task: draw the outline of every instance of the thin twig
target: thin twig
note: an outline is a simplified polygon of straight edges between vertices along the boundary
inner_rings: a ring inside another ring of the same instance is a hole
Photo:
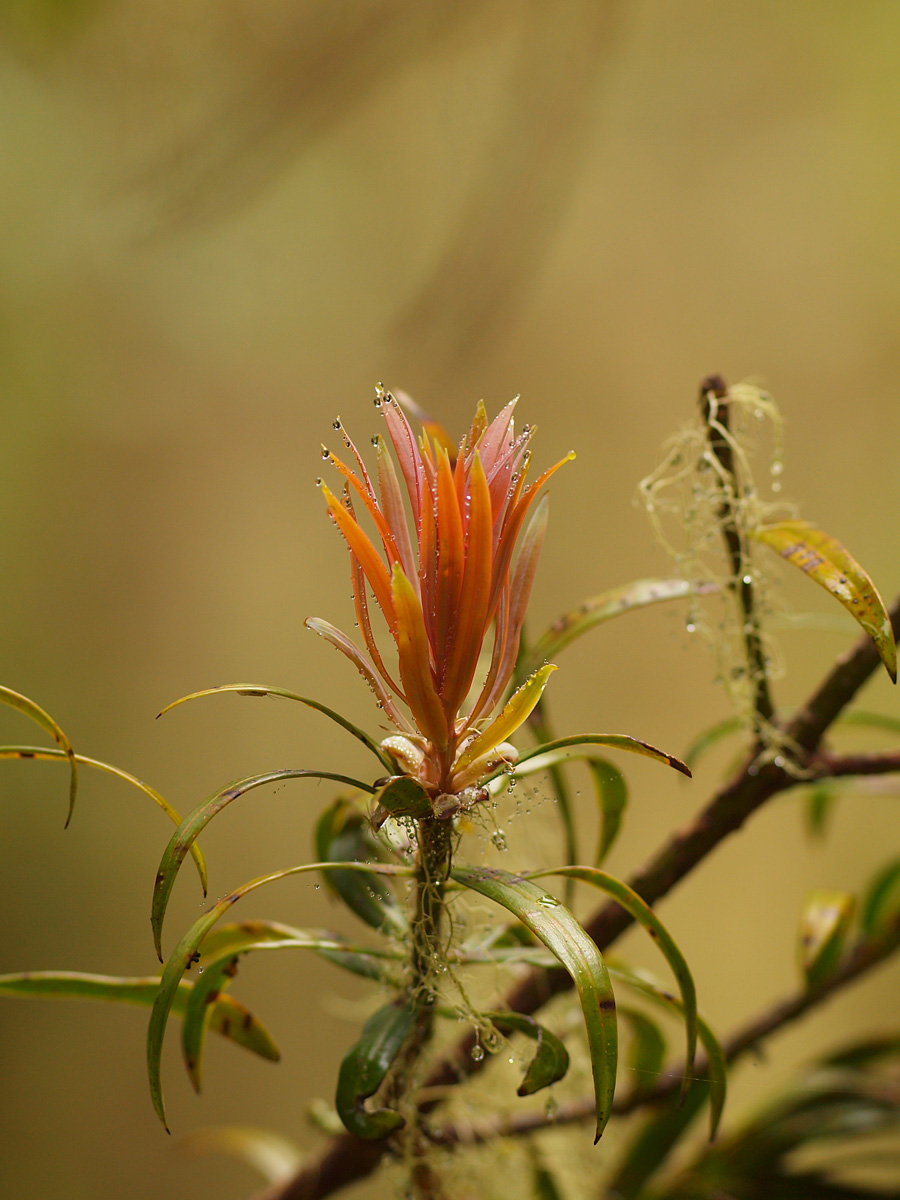
[[[769,689],[768,674],[755,598],[752,574],[748,570],[748,552],[736,514],[743,490],[734,459],[729,422],[728,389],[722,377],[715,375],[703,380],[700,391],[700,403],[711,451],[720,466],[724,489],[718,515],[731,569],[731,587],[739,603],[748,672],[755,689],[753,704],[757,742],[762,745],[765,731],[775,713]]]
[[[900,925],[889,937],[876,943],[860,943],[841,968],[815,989],[805,989],[771,1006],[723,1041],[725,1060],[732,1063],[773,1035],[890,957],[900,946]],[[491,1117],[462,1126],[447,1124],[431,1129],[428,1135],[433,1142],[441,1146],[479,1144],[500,1137],[524,1136],[544,1128],[586,1121],[596,1117],[594,1096],[586,1096],[561,1106],[553,1112],[537,1111],[501,1117]],[[663,1079],[653,1088],[636,1090],[616,1101],[612,1109],[615,1115],[626,1115],[640,1108],[659,1104],[678,1096],[685,1066],[678,1063],[666,1071]],[[699,1057],[694,1068],[694,1078],[702,1080],[707,1060]]]
[[[803,782],[775,761],[759,764],[752,754],[694,821],[673,836],[629,883],[651,905],[664,896],[721,842],[771,797]],[[822,736],[879,665],[879,655],[868,637],[864,636],[840,658],[804,706],[785,727],[785,744],[807,759],[816,751]],[[364,1142],[347,1134],[331,1139],[319,1156],[287,1181],[274,1185],[257,1196],[256,1200],[322,1200],[344,1186],[371,1173],[385,1151],[383,1143]],[[565,971],[533,968],[512,988],[501,1005],[513,1011],[533,1013],[555,995],[573,986]],[[479,1063],[471,1057],[475,1034],[468,1034],[435,1068],[424,1085],[432,1089],[454,1084],[478,1069]],[[607,948],[633,921],[616,904],[606,904],[584,926],[601,950]],[[890,610],[895,636],[900,632],[900,596]],[[438,1101],[422,1106],[427,1112]]]
[[[849,776],[872,776],[900,772],[900,752],[872,754],[841,754],[819,753],[809,762],[810,778],[815,780]]]

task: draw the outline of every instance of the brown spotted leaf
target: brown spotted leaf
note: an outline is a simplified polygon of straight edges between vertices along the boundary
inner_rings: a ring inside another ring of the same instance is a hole
[[[897,675],[896,648],[889,615],[878,592],[869,576],[839,541],[806,522],[797,520],[762,526],[753,535],[801,570],[843,604],[871,638],[892,680],[896,683]]]

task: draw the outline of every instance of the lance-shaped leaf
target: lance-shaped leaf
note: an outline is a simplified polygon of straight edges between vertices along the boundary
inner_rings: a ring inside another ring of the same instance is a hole
[[[685,1092],[689,1083],[696,1049],[697,1036],[697,1010],[695,985],[686,961],[666,928],[643,898],[625,883],[597,868],[578,866],[568,866],[549,871],[529,873],[529,878],[538,878],[553,874],[576,879],[589,884],[607,893],[647,931],[666,959],[678,983],[684,1011],[687,1043],[685,1072],[683,1086]]]
[[[500,767],[493,771],[483,782],[488,782],[503,775],[519,778],[572,758],[583,758],[587,755],[568,755],[568,749],[587,745],[599,745],[642,755],[669,766],[690,777],[691,773],[688,767],[680,760],[644,742],[627,735],[604,735],[584,734],[557,739],[521,752],[513,771]]]
[[[371,833],[369,822],[352,803],[343,798],[338,798],[324,810],[316,825],[315,838],[315,851],[318,859],[331,862],[349,861],[364,862],[378,859],[380,848]],[[326,886],[336,895],[365,923],[376,929],[392,927],[402,932],[406,927],[405,915],[382,880],[375,874],[365,875],[358,871],[343,873],[335,869],[325,875]]]
[[[232,692],[244,696],[258,697],[271,696],[284,698],[298,702],[323,714],[349,732],[371,751],[388,771],[393,769],[391,761],[381,750],[377,743],[364,731],[335,711],[315,700],[281,688],[255,684],[231,684],[201,690],[175,700],[160,711],[159,717],[185,702],[206,696]]]
[[[810,837],[821,838],[825,835],[828,819],[842,788],[842,784],[826,780],[806,789],[805,804],[806,829]]]
[[[853,896],[842,892],[820,890],[808,895],[802,908],[798,935],[798,958],[809,988],[815,988],[825,981],[837,968],[845,946],[855,911],[855,900]]]
[[[589,756],[587,761],[595,786],[600,812],[600,824],[596,856],[596,861],[598,865],[602,862],[617,837],[628,798],[627,786],[623,775],[613,764],[604,759]]]
[[[835,722],[844,725],[858,726],[881,730],[900,735],[900,718],[891,715],[854,709],[839,715]]]
[[[181,1152],[194,1156],[218,1154],[240,1161],[258,1172],[267,1183],[274,1184],[287,1179],[297,1171],[303,1160],[303,1153],[290,1141],[274,1131],[240,1126],[221,1126],[194,1130],[179,1140],[178,1147]]]
[[[804,521],[786,521],[761,527],[754,532],[754,536],[801,570],[843,604],[871,638],[892,680],[896,683],[897,673],[896,648],[889,615],[877,590],[868,575],[839,541]]]
[[[900,857],[888,863],[876,873],[865,890],[860,905],[860,930],[866,939],[878,939],[894,931],[900,921]]]
[[[503,906],[514,915],[542,941],[571,976],[580,1000],[587,1034],[593,1076],[597,1119],[595,1143],[600,1138],[610,1115],[615,1083],[617,1052],[617,1036],[615,1000],[606,967],[598,948],[570,911],[530,880],[493,868],[455,867],[450,871],[454,880]]]
[[[149,1007],[154,1003],[160,984],[160,976],[140,977],[116,977],[65,971],[40,971],[0,976],[0,995],[64,999],[84,999]],[[209,1006],[208,1029],[270,1061],[277,1061],[281,1058],[278,1049],[265,1027],[245,1006],[231,997],[223,995]],[[194,986],[192,982],[181,980],[173,997],[171,1011],[175,1016],[184,1017]]]
[[[417,1010],[403,997],[378,1010],[366,1021],[360,1039],[343,1059],[339,1073],[336,1095],[336,1108],[346,1128],[358,1137],[369,1140],[380,1139],[403,1127],[405,1121],[395,1110],[382,1108],[371,1111],[365,1107],[365,1100],[375,1094],[416,1022]]]
[[[517,1095],[522,1096],[530,1095],[564,1078],[569,1066],[569,1055],[562,1041],[548,1029],[540,1024],[531,1016],[519,1013],[490,1011],[480,1014],[488,1019],[503,1033],[519,1032],[536,1042],[536,1054],[529,1063],[522,1081],[517,1090]]]
[[[223,915],[242,897],[269,883],[294,875],[334,869],[334,863],[312,863],[282,870],[250,881],[219,900],[203,913],[183,936],[165,966],[153,1004],[148,1030],[147,1049],[148,1071],[152,1102],[159,1118],[166,1125],[165,1111],[160,1076],[160,1063],[165,1030],[178,988],[185,972],[195,960],[200,945]],[[388,864],[359,865],[347,863],[340,866],[341,870],[359,869],[387,875],[408,876],[413,874],[412,869]]]
[[[457,774],[505,741],[522,725],[539,701],[550,674],[557,669],[555,665],[546,664],[530,676],[516,691],[498,715],[484,731],[472,740],[455,764],[454,769]]]
[[[596,626],[620,614],[650,605],[715,590],[714,585],[675,579],[643,579],[608,591],[586,600],[577,607],[557,620],[536,642],[517,667],[517,679],[523,679],[543,662],[556,657],[560,651],[577,638]]]
[[[66,821],[66,828],[70,823],[75,803],[77,788],[77,770],[76,757],[70,741],[58,724],[39,706],[27,697],[5,687],[0,687],[0,702],[21,712],[35,722],[53,738],[67,757],[70,767],[69,806]]]
[[[194,983],[185,1008],[182,1029],[182,1053],[186,1068],[196,1091],[201,1090],[203,1050],[215,1007],[237,973],[239,957],[252,951],[295,949],[327,950],[348,953],[360,952],[364,948],[351,946],[325,931],[297,929],[274,922],[249,921],[218,928],[201,944],[199,973]]]
[[[704,1018],[698,1013],[697,1021],[698,1037],[707,1055],[707,1060],[705,1072],[710,1091],[710,1140],[715,1136],[724,1106],[727,1088],[727,1064],[721,1044]],[[637,991],[659,1006],[684,1017],[684,1007],[679,999],[646,973],[627,969],[619,964],[609,966],[610,976]]]
[[[129,782],[156,803],[175,825],[179,825],[182,819],[179,813],[154,789],[133,775],[111,764],[75,754],[76,763],[102,771]],[[68,762],[70,757],[65,751],[57,749],[27,746],[0,746],[0,760],[16,758]],[[199,847],[195,843],[191,848],[191,855],[196,864],[204,894],[207,890],[207,871],[205,861]]]
[[[151,914],[151,923],[157,955],[162,962],[161,938],[163,922],[169,898],[182,862],[199,835],[213,817],[233,801],[260,786],[285,779],[302,778],[330,779],[368,792],[373,790],[369,784],[338,774],[297,769],[293,770],[278,770],[233,781],[197,806],[181,823],[171,839],[162,857],[155,881]]]

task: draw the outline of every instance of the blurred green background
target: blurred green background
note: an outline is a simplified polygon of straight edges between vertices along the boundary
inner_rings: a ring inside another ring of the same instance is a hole
[[[265,0],[7,0],[0,11],[0,396],[0,535],[4,549],[0,681],[45,705],[83,752],[133,770],[185,811],[226,780],[276,766],[368,771],[362,750],[315,714],[279,702],[216,698],[153,721],[164,703],[203,686],[246,679],[311,693],[374,728],[376,715],[351,668],[301,626],[307,614],[351,624],[346,556],[313,483],[336,414],[362,445],[379,428],[371,402],[376,379],[407,390],[458,435],[481,396],[492,411],[520,392],[522,419],[538,424],[537,463],[550,463],[574,446],[579,460],[553,479],[551,527],[535,591],[533,629],[604,587],[669,570],[633,500],[635,483],[657,463],[662,442],[692,414],[698,380],[710,372],[764,381],[787,416],[785,494],[857,554],[887,598],[897,592],[900,404],[900,10],[887,0],[856,3],[483,0],[461,5],[392,0],[266,4]],[[151,1111],[143,1065],[145,1014],[138,1010],[4,1000],[0,1029],[0,1192],[6,1197],[245,1197],[255,1180],[243,1166],[178,1156],[177,1135],[214,1123],[263,1124],[314,1146],[303,1115],[311,1096],[326,1095],[366,1003],[366,989],[307,957],[263,956],[244,965],[238,987],[279,1040],[285,1061],[275,1068],[222,1043],[209,1046],[204,1096],[191,1095],[170,1032],[165,1075],[174,1139],[167,1139]],[[63,833],[66,781],[56,764],[0,764],[0,971],[50,967],[141,974],[155,967],[148,918],[152,878],[170,830],[156,809],[114,781],[85,774],[72,827]],[[814,886],[856,889],[900,842],[896,795],[846,799],[825,846],[804,839],[798,803],[787,796],[762,813],[666,903],[663,914],[695,968],[702,1008],[722,1033],[795,985],[793,935],[801,896]],[[675,606],[630,617],[563,654],[549,694],[560,729],[631,732],[675,752],[726,709],[711,663]],[[299,782],[235,805],[205,836],[213,894],[310,856],[310,827],[331,791]],[[817,1046],[856,1029],[885,1029],[898,1013],[896,964],[772,1043],[770,1065],[747,1067],[734,1082],[732,1116]],[[702,804],[728,760],[725,753],[687,786],[650,764],[624,763],[634,790],[629,822],[610,866],[623,875]],[[801,579],[785,581],[787,602],[823,616],[782,643],[790,674],[775,687],[780,705],[795,705],[856,632],[849,618]],[[255,897],[244,913],[302,924],[341,925],[324,892],[300,878]],[[197,881],[186,871],[170,911],[166,947],[198,912]],[[880,677],[866,690],[866,707],[897,713],[896,692]],[[0,741],[38,740],[29,723],[6,711]],[[545,823],[514,843],[525,856],[555,835]],[[590,846],[595,822],[586,789],[581,816]],[[390,1194],[367,1183],[354,1196]]]

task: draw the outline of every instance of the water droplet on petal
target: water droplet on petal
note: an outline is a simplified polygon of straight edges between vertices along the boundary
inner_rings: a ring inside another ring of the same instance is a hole
[[[484,1057],[484,1050],[482,1046],[477,1044],[471,1049],[471,1056],[474,1062],[481,1062]]]

